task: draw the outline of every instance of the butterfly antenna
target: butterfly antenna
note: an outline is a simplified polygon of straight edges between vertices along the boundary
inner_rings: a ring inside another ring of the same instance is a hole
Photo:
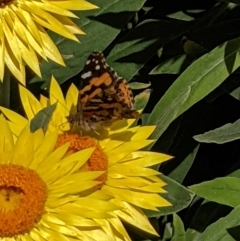
[[[69,114],[70,116],[70,112],[69,111],[64,104],[57,99],[53,94],[49,93],[50,96],[51,94],[51,98],[52,97],[56,100],[57,104],[60,104]],[[67,121],[59,125],[58,128],[62,131],[64,131],[64,126],[68,123],[69,123],[68,119]]]
[[[61,124],[60,124],[58,128],[62,131],[66,131],[62,128],[64,128],[64,126],[69,122],[67,121],[65,122]]]

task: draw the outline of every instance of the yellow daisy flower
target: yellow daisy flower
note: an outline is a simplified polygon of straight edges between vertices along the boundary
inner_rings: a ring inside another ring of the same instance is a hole
[[[5,241],[11,241],[20,240],[24,241],[33,240],[64,240],[68,241],[81,240],[87,241],[112,240],[95,220],[99,218],[111,218],[110,212],[119,208],[114,204],[109,202],[111,196],[98,191],[92,192],[93,187],[100,183],[94,180],[104,173],[99,171],[93,172],[75,172],[84,165],[91,155],[95,148],[90,148],[68,155],[66,153],[69,147],[69,142],[56,149],[56,141],[58,136],[56,132],[46,136],[41,130],[31,133],[28,126],[22,130],[16,142],[14,142],[12,133],[5,119],[0,115],[0,240]]]
[[[41,97],[39,102],[25,87],[20,87],[20,93],[23,105],[28,119],[32,119],[38,111],[50,104],[57,102],[57,107],[50,122],[47,132],[50,133],[57,129],[60,134],[56,146],[71,142],[67,153],[71,153],[91,147],[95,147],[95,150],[88,161],[79,171],[107,171],[97,179],[103,184],[97,184],[95,188],[114,198],[109,202],[115,204],[122,208],[111,213],[114,217],[94,220],[102,227],[109,237],[114,237],[114,240],[131,240],[122,223],[127,223],[136,228],[153,235],[158,235],[141,209],[155,210],[164,207],[172,205],[158,194],[165,193],[163,188],[166,184],[158,177],[159,173],[149,167],[168,160],[172,157],[164,154],[147,151],[138,151],[154,141],[146,139],[154,132],[155,126],[141,126],[131,127],[135,120],[125,120],[114,123],[109,129],[108,135],[100,136],[98,141],[90,137],[63,131],[69,130],[69,126],[65,119],[76,105],[78,93],[77,89],[73,84],[69,89],[65,100],[57,82],[52,78],[50,89],[50,98]],[[26,119],[2,107],[0,108],[9,120],[12,129],[17,137],[20,129],[25,125]]]
[[[0,2],[0,79],[3,80],[4,74],[5,64],[13,75],[23,84],[25,84],[25,69],[24,65],[27,64],[37,75],[41,77],[38,58],[40,57],[47,61],[49,59],[61,65],[65,66],[61,55],[45,29],[48,29],[66,38],[76,41],[79,41],[74,34],[84,34],[84,32],[72,21],[68,18],[79,18],[70,11],[73,10],[90,10],[98,7],[83,0],[60,0],[56,1],[52,0],[5,0]]]
[[[95,187],[114,198],[111,202],[123,208],[113,212],[115,217],[108,219],[96,219],[97,222],[104,227],[104,229],[109,236],[113,236],[118,240],[131,240],[126,231],[122,223],[127,223],[135,227],[153,235],[158,235],[142,210],[143,209],[158,211],[158,208],[172,205],[158,194],[167,193],[163,188],[166,184],[158,176],[160,173],[150,168],[152,166],[161,163],[170,159],[171,157],[167,155],[159,153],[155,153],[147,151],[138,151],[142,148],[152,143],[152,140],[146,140],[156,127],[150,126],[139,127],[129,128],[120,132],[116,132],[107,139],[102,141],[98,141],[90,137],[84,136],[74,133],[65,133],[59,135],[56,147],[61,146],[65,143],[71,142],[68,151],[71,153],[91,147],[95,147],[96,149],[86,164],[78,171],[107,171],[97,179],[102,182]],[[129,137],[128,141],[125,141],[127,134]],[[114,136],[114,140],[110,138]]]

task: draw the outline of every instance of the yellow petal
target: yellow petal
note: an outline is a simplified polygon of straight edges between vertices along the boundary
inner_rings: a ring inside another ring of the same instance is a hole
[[[96,219],[96,221],[100,226],[101,224],[101,226],[106,234],[110,237],[112,237],[114,241],[116,241],[116,235],[114,235],[112,228],[109,221],[107,221],[111,219],[105,220],[107,219]]]
[[[42,177],[44,177],[45,180],[49,180],[50,176],[47,170],[49,167],[50,165],[52,169],[52,173],[51,173],[52,175],[54,171],[56,171],[60,164],[59,163],[60,161],[66,153],[68,149],[69,145],[69,143],[65,143],[67,144],[63,145],[52,152],[40,163],[39,164],[37,168],[39,169]],[[48,173],[48,175],[45,174]]]
[[[77,17],[76,15],[69,11],[60,7],[55,4],[52,3],[52,0],[51,2],[47,1],[38,2],[36,1],[33,3],[39,8],[48,12],[55,13],[59,15],[61,15],[69,17]]]
[[[74,215],[70,213],[64,213],[64,215],[61,215],[61,213],[59,214],[55,214],[54,217],[58,217],[59,220],[63,220],[64,222],[69,224],[70,225],[75,225],[80,227],[84,227],[83,228],[87,226],[90,227],[96,226],[97,225],[96,221],[83,218],[80,216]]]
[[[63,94],[59,85],[55,78],[52,75],[50,86],[50,105],[51,105],[57,102],[58,104],[55,112],[57,112],[61,113],[66,116],[67,113],[68,115],[68,111],[65,105],[65,102]]]
[[[125,162],[129,160],[131,160],[132,165],[147,167],[155,165],[166,161],[173,158],[173,157],[162,153],[158,153],[145,151],[136,151],[131,153],[122,159],[121,162]]]
[[[78,41],[75,35],[73,34],[64,27],[65,26],[50,14],[49,13],[38,8],[31,2],[26,2],[26,5],[21,6],[24,7],[22,8],[30,12],[34,9],[34,14],[33,18],[35,22],[36,22],[42,26],[52,31],[57,33],[62,36],[75,41]]]
[[[42,129],[40,129],[36,130],[33,134],[34,140],[34,150],[36,150],[41,144],[44,140],[44,133]]]
[[[142,141],[138,141],[126,142],[109,152],[108,155],[109,161],[109,165],[113,165],[112,164],[117,162],[123,158],[130,153],[140,149],[147,146],[153,142],[154,141],[148,140],[140,140]]]
[[[22,131],[20,134],[14,147],[14,150],[12,160],[14,164],[23,165],[28,168],[31,163],[33,160],[34,141],[33,134],[30,134],[30,131],[29,126],[26,126]],[[24,159],[24,163],[23,161]]]
[[[93,241],[98,241],[102,240],[107,241],[115,241],[114,237],[108,235],[104,232],[102,230],[98,229],[96,231],[96,229],[94,230],[89,230],[91,231],[86,230],[84,233],[89,236],[87,237],[90,239],[86,239],[85,237],[80,239],[80,240]]]
[[[159,182],[153,183],[148,180],[145,178],[138,177],[134,176],[135,177],[119,178],[111,178],[110,176],[106,182],[109,186],[113,186],[119,188],[126,188],[138,190],[142,190],[141,189],[146,192],[153,192],[158,193],[162,192],[166,193],[166,191],[161,189],[161,187],[166,185],[167,184],[159,179]]]
[[[136,207],[137,206],[132,206],[132,205],[125,202],[124,201],[124,206],[125,206],[124,210],[118,210],[114,212],[123,220],[127,223],[146,232],[150,233],[154,235],[159,236],[158,234],[152,226],[149,221],[145,214],[143,213],[141,209]]]
[[[61,166],[61,170],[60,168],[57,172],[52,173],[52,175],[44,178],[50,182],[52,180],[56,180],[57,178],[58,177],[66,175],[68,173],[72,173],[78,169],[84,164],[85,164],[88,159],[89,159],[91,155],[94,150],[94,148],[89,148],[75,153],[64,158],[64,166]],[[73,165],[75,163],[74,167],[73,169]]]
[[[76,201],[78,198],[78,196],[74,196],[72,195],[65,197],[59,198],[59,196],[49,195],[49,196],[46,202],[46,212],[50,207],[50,209],[53,208],[64,205],[65,204],[71,202],[69,203]]]
[[[19,47],[17,41],[15,37],[10,29],[13,29],[13,24],[12,20],[9,15],[8,13],[4,15],[4,20],[1,21],[3,30],[8,43],[11,43],[11,47],[12,53],[14,57],[17,61],[17,62],[21,62],[21,55]]]
[[[136,127],[127,129],[128,130],[124,130],[121,132],[116,132],[112,134],[111,133],[109,137],[113,140],[117,140],[126,142],[130,142],[132,139],[132,138],[139,128],[139,126]]]
[[[80,1],[51,1],[51,3],[52,3],[66,9],[75,10],[88,10],[95,9],[99,8],[97,6],[90,3],[86,1],[82,1],[82,0]]]
[[[80,34],[85,35],[85,33],[72,21],[68,18],[64,16],[56,15],[51,14],[54,16],[55,16],[55,18],[63,24],[71,33],[76,34]]]
[[[34,72],[36,74],[40,77],[41,77],[41,73],[37,56],[35,51],[29,44],[28,48],[26,48],[23,42],[18,38],[17,37],[19,48],[21,52],[22,57],[25,62]]]
[[[114,237],[116,241],[131,241],[131,239],[128,235],[128,234],[125,229],[121,221],[118,217],[116,218],[110,218],[106,220],[100,219],[96,220],[103,228],[106,233],[108,233],[109,236]]]
[[[67,92],[66,97],[65,104],[66,102],[66,107],[70,114],[71,113],[76,113],[76,109],[78,97],[79,92],[77,88],[74,84],[71,84],[71,85]]]
[[[28,119],[31,120],[42,108],[41,104],[39,102],[36,98],[31,92],[21,85],[19,85],[19,91],[21,99],[22,104]]]
[[[74,174],[62,177],[53,180],[50,190],[53,189],[54,189],[54,185],[58,185],[61,186],[65,183],[78,183],[78,184],[82,182],[90,180],[94,180],[105,172],[101,171],[98,171],[100,172],[95,171],[92,171],[88,172],[74,173]]]
[[[81,182],[81,185],[79,185],[79,182],[75,182],[66,184],[63,186],[64,185],[59,185],[57,189],[55,185],[55,187],[54,190],[49,190],[52,196],[54,193],[63,196],[67,193],[69,194],[67,195],[76,195],[80,193],[88,190],[101,183],[98,181],[87,181],[85,182]]]
[[[5,155],[5,154],[10,153],[12,153],[14,141],[13,143],[13,137],[10,129],[7,123],[7,122],[3,116],[0,116],[0,124],[1,128],[0,135],[0,162],[6,162]]]
[[[96,199],[92,199],[87,196],[88,197],[80,198],[75,202],[81,206],[87,208],[94,210],[100,211],[106,213],[104,212],[109,212],[114,211],[120,209],[119,206],[111,202],[108,202],[108,205],[101,205],[105,203],[104,201]],[[91,201],[91,205],[90,203]]]
[[[129,165],[128,163],[126,164],[122,164],[118,163],[117,165],[113,165],[108,168],[111,170],[111,174],[110,172],[109,175],[114,174],[120,174],[124,176],[151,176],[158,175],[159,173],[159,172],[153,169],[140,167],[139,166]]]
[[[17,17],[19,18],[19,22],[21,22],[21,25],[19,29],[22,29],[25,33],[29,43],[35,50],[43,59],[47,60],[42,46],[44,46],[42,40],[41,35],[40,37],[40,32],[37,27],[32,18],[28,12],[21,9],[21,11],[14,5],[12,5],[13,10],[17,13]]]
[[[156,127],[157,126],[142,126],[142,128],[141,126],[133,136],[131,139],[133,141],[138,140],[142,140],[146,139],[152,134]]]
[[[107,201],[111,199],[112,197],[104,192],[100,191],[102,190],[98,190],[92,193],[87,197],[90,197],[96,199],[105,200]]]
[[[112,209],[109,207],[114,207],[114,211],[116,206],[112,206],[109,202],[110,205],[102,205],[103,203],[98,202],[98,206],[95,206],[94,210],[92,207],[94,202],[94,200],[88,199],[88,204],[85,206],[83,206],[83,204],[81,200],[80,200],[76,203],[77,202],[73,203],[75,204],[69,203],[58,208],[60,211],[68,213],[72,213],[72,214],[87,218],[108,218],[112,216],[106,212],[110,210]],[[96,207],[101,207],[101,209],[105,209],[106,207],[106,211],[105,210],[103,211],[96,209]]]
[[[40,95],[40,101],[42,108],[47,107],[49,104],[50,106],[49,99],[48,98],[42,95]]]
[[[106,148],[107,146],[111,146],[112,145],[108,145],[110,141],[110,138],[105,138],[107,139],[99,140],[99,143],[102,148],[102,149],[106,150]],[[106,151],[104,152],[108,153]]]
[[[17,125],[22,129],[28,124],[28,120],[23,117],[15,112],[6,108],[0,106],[0,109],[2,112],[7,118],[8,119],[12,122]]]
[[[123,120],[117,121],[112,124],[109,131],[110,135],[114,133],[122,132],[123,131],[128,129],[136,120],[134,119],[125,119]]]
[[[104,185],[102,188],[102,191],[105,191],[115,197],[135,205],[142,208],[152,210],[158,211],[159,210],[155,207],[161,207],[170,206],[171,204],[166,200],[157,194],[145,193],[131,191],[129,190],[116,188]]]
[[[65,64],[60,53],[58,49],[54,43],[48,35],[48,34],[44,29],[43,27],[36,23],[36,25],[39,31],[40,35],[41,38],[44,45],[43,46],[44,52],[48,58],[59,64],[63,66],[65,66]]]
[[[12,51],[11,47],[9,47],[8,43],[5,43],[5,62],[7,66],[10,71],[15,77],[17,79],[24,85],[25,85],[25,70],[24,65],[21,58],[20,62],[16,59]]]
[[[101,141],[101,146],[103,149],[105,153],[109,153],[116,148],[122,145],[123,143],[122,141],[112,140],[111,140],[106,143],[108,144],[104,146]]]
[[[14,137],[14,144],[15,142],[15,138],[17,138],[20,134],[23,128],[17,124],[16,124],[12,122],[8,121],[8,124],[10,128],[12,133],[13,133]]]
[[[41,162],[52,152],[55,147],[55,144],[57,140],[57,132],[52,132],[54,133],[51,133],[46,136],[45,137],[44,141],[38,146],[34,153],[34,159],[29,167],[29,168],[36,169],[37,169],[38,166],[40,162]]]

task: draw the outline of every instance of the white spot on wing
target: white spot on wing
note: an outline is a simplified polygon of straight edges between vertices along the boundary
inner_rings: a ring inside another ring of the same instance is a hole
[[[87,60],[86,63],[87,66],[91,61],[92,60]]]
[[[101,69],[100,68],[100,65],[96,65],[95,68],[97,70]]]
[[[99,61],[97,60],[95,62],[97,65]]]
[[[92,72],[90,71],[83,73],[81,76],[82,79],[85,79],[91,76],[92,76]]]

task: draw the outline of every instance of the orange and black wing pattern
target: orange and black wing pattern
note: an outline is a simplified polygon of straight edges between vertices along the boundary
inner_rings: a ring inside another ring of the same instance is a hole
[[[79,112],[70,118],[74,122],[78,122],[81,126],[92,125],[96,123],[103,125],[108,125],[117,120],[125,118],[127,119],[132,118],[139,118],[139,113],[134,108],[134,100],[132,92],[125,79],[118,76],[116,72],[108,65],[102,52],[93,52],[89,56],[81,73],[81,77],[80,81],[81,87],[79,91],[77,111]]]

